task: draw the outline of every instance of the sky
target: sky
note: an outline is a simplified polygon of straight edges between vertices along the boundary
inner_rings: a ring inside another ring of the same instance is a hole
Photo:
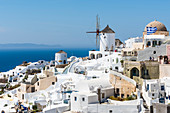
[[[0,44],[11,43],[33,43],[38,44],[57,45],[61,45],[62,47],[73,48],[75,47],[80,48],[95,47],[95,34],[87,34],[86,31],[94,31],[96,26],[96,15],[98,14],[100,18],[100,25],[101,31],[108,24],[116,33],[116,38],[118,38],[123,42],[130,37],[134,37],[141,36],[144,29],[147,24],[156,19],[161,22],[166,26],[169,31],[170,27],[170,6],[169,8],[170,0],[0,0]]]

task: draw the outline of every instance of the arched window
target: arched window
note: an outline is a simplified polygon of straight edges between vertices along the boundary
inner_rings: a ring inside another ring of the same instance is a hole
[[[119,61],[118,57],[117,59],[116,57],[116,63],[120,62]]]
[[[148,47],[152,44],[151,43],[149,40],[147,43],[147,47]]]
[[[91,55],[90,53],[90,58],[93,59],[95,59],[95,55],[92,53]]]
[[[160,41],[159,40],[158,45],[161,45],[163,43]]]
[[[155,39],[152,43],[152,47],[155,47],[157,45],[157,41]]]
[[[97,55],[97,59],[102,57],[102,54],[100,53],[98,54]]]

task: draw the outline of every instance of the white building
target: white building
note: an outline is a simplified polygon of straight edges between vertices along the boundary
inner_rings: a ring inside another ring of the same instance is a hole
[[[71,99],[71,111],[78,112],[83,112],[83,108],[84,110],[88,105],[89,104],[99,103],[98,102],[98,95],[95,93],[80,92],[74,92],[73,94],[72,92]]]
[[[100,32],[99,36],[100,34],[100,50],[101,52],[110,51],[114,51],[115,49],[115,33],[108,25]]]
[[[67,53],[62,50],[61,50],[55,54],[55,61],[58,63],[55,65],[67,64]]]
[[[165,103],[166,95],[167,95],[169,94],[170,90],[168,91],[166,91],[167,89],[165,84],[169,83],[168,82],[167,79],[166,81],[164,77],[163,79],[148,80],[144,80],[142,88],[143,96],[143,97],[146,102],[146,103],[148,106],[152,106],[152,103]],[[165,92],[166,92],[168,93],[166,94]],[[170,78],[168,79],[169,80],[170,80]]]
[[[114,95],[114,89],[110,83],[108,78],[106,77],[102,77],[104,78],[98,78],[90,80],[82,80],[76,83],[75,88],[76,91],[79,91],[71,94],[71,111],[76,112],[81,112],[88,107],[89,104],[95,104],[100,102],[104,102],[106,98],[107,98]]]
[[[167,39],[169,39],[169,32],[164,24],[156,20],[152,22],[151,22],[147,25],[146,26],[144,30],[143,34],[144,48],[151,47],[159,46]],[[156,28],[156,31],[150,33],[148,30],[148,28],[154,28],[152,27]]]
[[[133,38],[129,38],[129,39],[125,41],[125,48],[133,48],[133,44],[136,43],[142,43],[143,42],[143,38],[141,37],[137,37]]]
[[[151,47],[160,46],[165,39],[165,35],[144,35],[144,48],[149,47]]]
[[[111,54],[115,51],[115,32],[107,25],[100,33],[99,35],[100,39],[100,50],[98,51],[94,51],[96,50],[89,51],[89,58],[92,59],[97,59],[102,57],[107,56]]]

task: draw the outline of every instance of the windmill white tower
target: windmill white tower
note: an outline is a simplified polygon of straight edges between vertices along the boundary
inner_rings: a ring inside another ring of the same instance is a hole
[[[115,49],[115,33],[109,26],[108,24],[101,32],[100,30],[100,50],[102,53],[106,51],[108,51],[113,52]]]
[[[100,18],[99,20],[98,16],[97,14],[96,21],[97,19],[96,26],[96,31],[88,32],[86,33],[96,33],[96,46],[98,50],[98,46],[100,46],[100,50],[99,51],[93,50],[89,51],[89,58],[92,59],[97,59],[102,57],[105,56],[111,55],[111,52],[112,54],[115,50],[115,32],[107,25],[101,32],[99,28],[100,26]]]

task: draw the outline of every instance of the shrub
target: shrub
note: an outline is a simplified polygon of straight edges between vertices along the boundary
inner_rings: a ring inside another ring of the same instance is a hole
[[[37,105],[34,105],[32,106],[33,110],[37,110]]]
[[[122,101],[131,100],[135,100],[136,98],[137,97],[133,97],[132,95],[126,98],[117,97],[117,98],[113,96],[110,96],[109,99],[113,100]]]
[[[127,96],[126,100],[133,100],[136,99],[132,97],[132,95],[128,97]]]

